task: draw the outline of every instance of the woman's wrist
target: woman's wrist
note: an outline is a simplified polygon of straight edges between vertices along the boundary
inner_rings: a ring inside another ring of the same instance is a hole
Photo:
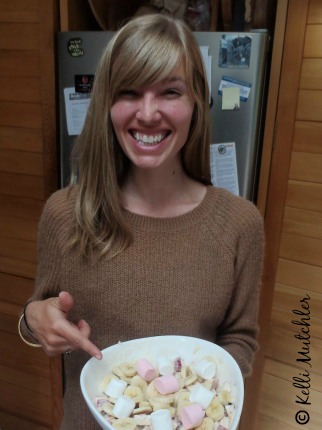
[[[41,347],[41,346],[38,341],[29,325],[27,321],[26,315],[26,311],[27,307],[31,302],[28,302],[24,307],[21,315],[18,322],[18,332],[20,337],[23,341],[25,343],[30,346],[35,347]],[[27,337],[23,334],[27,334],[29,339],[33,341],[32,342],[25,338]]]

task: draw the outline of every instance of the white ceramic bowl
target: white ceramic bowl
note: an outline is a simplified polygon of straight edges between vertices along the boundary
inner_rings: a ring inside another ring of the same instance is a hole
[[[174,359],[179,356],[188,364],[194,361],[199,360],[206,356],[213,356],[217,362],[217,371],[221,378],[222,382],[226,381],[232,383],[236,392],[235,413],[232,424],[231,430],[236,430],[239,422],[243,404],[244,394],[244,387],[242,375],[238,365],[231,355],[222,348],[215,344],[201,339],[190,337],[170,335],[171,336],[161,336],[137,339],[117,344],[109,347],[103,350],[103,359],[99,361],[92,357],[85,365],[82,370],[80,378],[80,383],[83,396],[93,416],[102,429],[107,430],[113,430],[113,428],[101,415],[94,405],[94,397],[101,395],[100,388],[100,383],[107,374],[111,373],[113,367],[127,361],[135,361],[141,358],[145,358],[155,363],[158,356],[167,356]]]

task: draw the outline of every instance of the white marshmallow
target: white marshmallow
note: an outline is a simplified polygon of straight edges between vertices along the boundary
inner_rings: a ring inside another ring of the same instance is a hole
[[[195,368],[195,372],[200,376],[205,379],[210,379],[214,377],[216,373],[217,368],[215,363],[205,359],[203,359],[196,364]]]
[[[152,425],[152,430],[173,430],[171,416],[169,410],[165,409],[160,409],[150,414]]]
[[[214,397],[215,393],[207,389],[203,386],[199,384],[192,390],[189,397],[190,402],[199,404],[204,410],[207,409]]]
[[[130,416],[133,411],[135,406],[135,402],[131,399],[123,395],[120,395],[116,401],[113,411],[114,416],[118,418],[126,418]]]
[[[127,385],[127,384],[125,381],[116,379],[111,379],[105,390],[105,394],[106,394],[111,397],[116,398],[117,398],[124,392]]]
[[[162,356],[158,358],[157,363],[159,374],[164,376],[173,374],[174,370],[174,362],[168,358],[163,356]]]

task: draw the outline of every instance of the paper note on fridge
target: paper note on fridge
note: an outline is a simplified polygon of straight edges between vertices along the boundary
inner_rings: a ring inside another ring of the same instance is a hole
[[[237,170],[236,153],[235,142],[226,143],[210,144],[210,157],[211,179],[213,185],[222,188],[226,189],[236,195],[239,195],[238,175]]]
[[[205,67],[206,71],[207,78],[209,91],[209,99],[211,99],[211,71],[212,57],[213,56],[209,55],[209,46],[199,46],[201,52]]]
[[[239,87],[224,87],[222,90],[222,110],[238,110],[240,107],[240,91]]]
[[[240,92],[240,100],[246,102],[248,99],[252,85],[253,84],[249,83],[233,78],[227,76],[223,76],[220,83],[218,91],[218,95],[222,95],[222,92],[223,88],[233,88],[231,87],[239,88]]]
[[[91,93],[79,93],[75,92],[75,88],[72,87],[64,89],[64,93],[66,116],[68,136],[79,135],[82,130],[87,112],[90,101]]]

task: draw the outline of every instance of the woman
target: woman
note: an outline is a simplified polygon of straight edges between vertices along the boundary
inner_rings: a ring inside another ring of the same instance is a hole
[[[92,429],[97,428],[80,395],[79,378],[82,367],[91,355],[101,359],[100,350],[119,341],[148,336],[168,334],[190,335],[218,343],[234,356],[246,377],[250,372],[253,354],[256,349],[257,307],[263,249],[262,220],[256,208],[248,201],[211,186],[209,168],[209,100],[206,76],[199,50],[193,35],[184,24],[163,15],[153,15],[133,19],[115,35],[103,55],[96,74],[91,103],[84,127],[74,151],[71,186],[52,195],[44,208],[39,229],[39,264],[35,291],[21,319],[22,334],[35,341],[51,356],[64,353],[65,384],[63,429]]]

